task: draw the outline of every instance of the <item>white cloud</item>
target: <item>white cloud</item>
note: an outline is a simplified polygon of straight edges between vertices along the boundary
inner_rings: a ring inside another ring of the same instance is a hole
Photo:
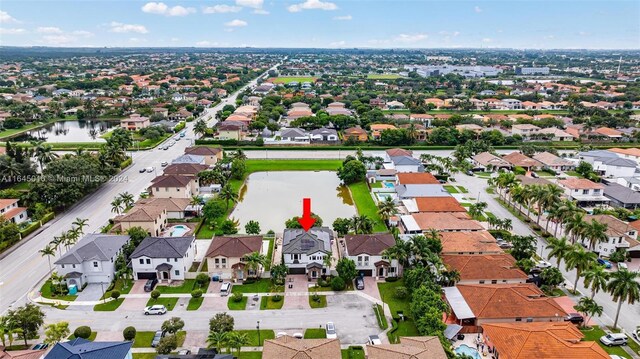
[[[20,28],[0,28],[0,35],[15,35],[24,34],[28,32],[24,29]]]
[[[125,24],[117,22],[116,23],[115,21],[110,23],[111,28],[110,30],[111,32],[120,33],[132,33],[130,32],[145,34],[149,32],[146,28],[145,26],[136,24]]]
[[[346,41],[342,40],[341,41],[331,42],[329,45],[333,47],[341,47],[346,45]]]
[[[143,12],[147,13],[163,15],[168,16],[184,16],[196,12],[195,8],[189,7],[184,7],[179,5],[171,7],[162,2],[148,2],[141,8]]]
[[[71,43],[77,40],[73,37],[65,35],[47,35],[42,37],[42,39],[46,44],[53,45],[63,45]]]
[[[19,21],[10,15],[8,12],[4,11],[0,11],[0,23],[20,23],[20,21]]]
[[[334,20],[345,21],[353,20],[351,15],[347,15],[345,16],[339,16],[333,17]]]
[[[259,9],[263,7],[264,0],[236,0],[235,2],[238,6],[254,8],[255,9]]]
[[[207,40],[203,41],[200,41],[195,43],[196,46],[201,47],[207,47],[216,46],[219,44],[216,42],[205,41]]]
[[[132,37],[128,39],[130,43],[135,43],[133,44],[142,43],[146,42],[146,39],[142,38],[134,37]]]
[[[83,30],[75,30],[77,31],[72,31],[71,34],[76,36],[85,37],[91,37],[95,35],[91,32]]]
[[[460,35],[460,32],[458,31],[448,32],[450,31],[446,31],[442,30],[444,31],[439,31],[438,34],[444,36],[448,37],[453,36],[451,37],[456,37]]]
[[[202,12],[206,14],[225,13],[234,13],[238,12],[242,10],[242,8],[238,6],[232,6],[224,4],[220,5],[216,5],[203,8]]]
[[[490,43],[493,42],[493,39],[489,38],[484,38],[483,37],[482,42],[486,43]]]
[[[331,2],[327,2],[319,0],[307,0],[301,3],[292,5],[287,8],[289,12],[299,12],[303,10],[312,10],[316,9],[323,10],[337,10],[338,8],[336,4]]]
[[[428,38],[428,34],[423,34],[419,33],[421,34],[400,34],[394,38],[394,42],[395,41],[403,43],[412,43],[424,40]]]
[[[248,25],[248,23],[246,21],[237,19],[235,19],[226,23],[225,22],[225,26],[230,27],[243,27]]]
[[[36,32],[40,33],[53,34],[60,34],[63,32],[60,28],[56,27],[38,27],[36,30]]]
[[[481,13],[483,11],[482,8],[478,7],[480,6],[476,6],[475,5],[474,10],[476,13]]]
[[[252,12],[255,14],[262,15],[269,15],[270,13],[270,12],[264,9],[260,8],[261,9],[256,9]]]

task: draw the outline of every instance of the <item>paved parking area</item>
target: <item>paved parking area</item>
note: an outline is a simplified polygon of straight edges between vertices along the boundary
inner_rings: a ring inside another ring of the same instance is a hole
[[[379,281],[376,281],[375,277],[364,277],[364,282],[365,288],[361,291],[368,295],[378,300],[382,300],[378,289],[377,282]]]
[[[220,282],[211,282],[208,287],[207,292],[208,293],[220,294],[220,290],[222,283]]]
[[[308,281],[306,275],[288,275],[285,284],[285,300],[283,305],[283,309],[310,309],[307,293],[308,293],[308,287],[311,282]],[[292,284],[292,288],[288,287]]]
[[[199,309],[200,311],[205,310],[217,310],[215,311],[224,310],[228,310],[227,304],[228,300],[228,297],[205,297],[201,306]]]
[[[95,340],[96,342],[103,341],[122,341],[123,337],[121,332],[113,331],[98,331]]]
[[[147,301],[148,303],[148,298],[125,298],[124,302],[121,304],[118,310],[127,311],[138,311],[143,312],[143,311],[146,306]]]
[[[188,331],[182,348],[188,349],[193,352],[197,352],[197,349],[201,347],[206,346],[206,340],[208,335],[208,331]]]
[[[101,299],[103,293],[102,290],[106,290],[109,284],[103,284],[103,287],[99,284],[89,284],[80,292],[79,292],[76,301],[96,301]]]
[[[136,280],[133,285],[129,293],[130,294],[143,294],[147,293],[144,291],[144,285],[146,284],[146,280]]]

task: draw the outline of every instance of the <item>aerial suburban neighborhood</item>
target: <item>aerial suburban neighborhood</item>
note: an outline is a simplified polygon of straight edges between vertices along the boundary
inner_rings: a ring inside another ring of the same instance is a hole
[[[0,354],[0,359],[323,359],[640,358],[640,23],[638,2],[560,2],[555,9],[575,34],[552,34],[556,26],[536,0],[515,2],[513,15],[497,2],[392,2],[303,0],[267,3],[261,0],[133,2],[25,2],[7,0],[0,11]],[[437,14],[428,28],[420,14]],[[496,27],[495,14],[512,18]],[[589,17],[590,26],[575,21]],[[30,4],[42,6],[36,15]]]

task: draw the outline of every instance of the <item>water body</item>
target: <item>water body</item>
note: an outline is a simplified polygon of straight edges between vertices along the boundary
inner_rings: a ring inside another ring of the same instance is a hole
[[[19,141],[40,140],[51,143],[80,142],[106,142],[101,135],[107,132],[114,127],[119,126],[119,121],[82,120],[76,121],[60,121],[49,124],[41,128],[27,132],[27,134],[18,137],[15,139]]]
[[[331,227],[334,220],[341,217],[351,217],[357,213],[348,189],[342,186],[335,172],[329,171],[275,171],[273,172],[258,172],[250,174],[244,187],[241,191],[243,195],[242,201],[238,204],[230,216],[240,221],[240,233],[244,233],[244,226],[250,220],[255,220],[259,222],[263,233],[272,230],[279,232],[283,231],[285,221],[291,218],[302,214],[302,204],[303,198],[311,198],[312,211],[321,217],[324,225]]]

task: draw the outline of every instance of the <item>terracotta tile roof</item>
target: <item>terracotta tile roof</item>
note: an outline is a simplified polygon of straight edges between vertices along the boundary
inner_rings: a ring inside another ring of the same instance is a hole
[[[504,254],[482,255],[442,255],[443,262],[448,268],[457,270],[460,274],[461,280],[527,280],[527,275],[515,265],[515,260],[510,254]]]
[[[354,127],[346,129],[344,131],[345,134],[354,135],[365,135],[367,134],[366,130],[365,130],[361,128]]]
[[[504,156],[503,155],[503,159],[515,166],[526,167],[538,167],[542,165],[539,161],[533,159],[526,156],[521,153],[517,152],[513,152],[509,154]]]
[[[384,152],[390,157],[394,157],[407,156],[412,157],[413,153],[411,150],[407,150],[400,148],[391,148],[393,149],[388,149]]]
[[[602,135],[607,136],[613,136],[615,137],[622,136],[623,133],[617,130],[606,127],[601,127],[596,129],[592,132]]]
[[[47,352],[43,350],[25,350],[5,351],[3,347],[0,353],[0,359],[39,359],[43,357]]]
[[[640,149],[638,148],[610,148],[612,149],[608,149],[608,151],[634,157],[640,157]]]
[[[534,155],[533,158],[538,161],[545,165],[550,166],[571,166],[575,164],[573,162],[555,155],[551,153],[547,152],[542,152]]]
[[[351,256],[362,254],[379,255],[388,248],[393,246],[396,242],[394,236],[389,233],[379,233],[375,234],[346,235],[345,240],[348,254]]]
[[[367,345],[367,359],[447,359],[446,354],[438,337],[432,336],[427,336],[423,337],[400,337],[400,344]]]
[[[371,123],[370,128],[372,131],[379,131],[387,129],[397,129],[397,127],[393,125],[389,124],[372,124]]]
[[[153,179],[151,187],[186,187],[193,179],[190,177],[179,175],[163,175],[157,177]]]
[[[466,209],[453,197],[414,197],[419,212],[462,212],[467,213]]]
[[[5,208],[19,201],[18,199],[0,199],[0,208]]]
[[[163,172],[164,175],[189,175],[194,176],[203,171],[209,167],[206,165],[197,164],[189,163],[178,163],[176,164],[172,164],[166,167]]]
[[[489,152],[483,152],[473,156],[472,159],[483,166],[492,165],[495,167],[510,167],[511,165],[510,163],[500,157],[494,155]]]
[[[154,206],[135,206],[126,213],[122,215],[115,217],[114,220],[116,222],[153,222],[158,219],[164,211],[164,207]]]
[[[438,180],[430,173],[425,172],[423,173],[397,173],[398,184],[440,184]],[[395,155],[390,157],[396,157]]]
[[[187,147],[185,150],[185,154],[195,155],[206,156],[216,155],[222,151],[222,149],[218,147],[198,146],[194,147]]]
[[[556,186],[557,185],[550,181],[543,178],[535,178],[523,175],[516,175],[516,179],[524,186],[536,184],[545,185],[552,185]]]
[[[607,229],[606,234],[611,237],[615,237],[626,236],[626,232],[627,233],[636,229],[628,223],[621,220],[611,215],[603,214],[598,215],[586,215],[584,219],[585,221],[590,223],[592,219],[593,220],[607,225]]]
[[[527,359],[531,358],[542,359],[555,359],[559,358],[574,359],[610,359],[609,355],[595,341],[580,341],[585,337],[571,322],[533,322],[531,323],[495,323],[482,325],[484,335],[496,349],[500,358],[505,359]]]
[[[474,253],[477,254],[481,253],[485,254],[490,253],[500,254],[504,252],[502,250],[498,245],[495,238],[487,231],[477,231],[473,232],[441,232],[440,237],[443,247],[442,254]]]
[[[596,183],[590,180],[586,179],[570,178],[571,179],[559,180],[558,182],[560,185],[570,189],[603,189],[606,187],[600,183]]]
[[[231,258],[240,258],[248,254],[261,251],[262,243],[263,239],[262,236],[229,236],[225,237],[214,237],[204,257],[210,257],[223,256]]]
[[[338,339],[297,339],[290,336],[284,336],[264,341],[262,356],[263,359],[342,359],[340,344]]]
[[[472,219],[465,213],[454,212],[454,213],[445,212],[441,213],[435,212],[427,212],[425,213],[418,213],[412,214],[412,216],[420,228],[424,230],[433,229],[445,231],[456,231],[458,230],[462,231],[466,230],[470,231],[477,230],[481,230],[485,229],[480,224],[480,223]]]
[[[533,283],[528,283],[524,284],[476,284],[472,285],[462,284],[458,284],[456,287],[460,292],[477,319],[498,319],[525,318],[542,318],[563,317],[567,315],[563,308],[551,298],[545,296],[543,292]]]
[[[25,207],[14,207],[2,214],[1,216],[9,220],[21,213],[27,210],[27,208]]]
[[[146,199],[141,199],[137,202],[136,207],[148,207],[153,206],[163,208],[170,212],[175,212],[184,211],[190,204],[191,200],[187,198],[148,198]]]

